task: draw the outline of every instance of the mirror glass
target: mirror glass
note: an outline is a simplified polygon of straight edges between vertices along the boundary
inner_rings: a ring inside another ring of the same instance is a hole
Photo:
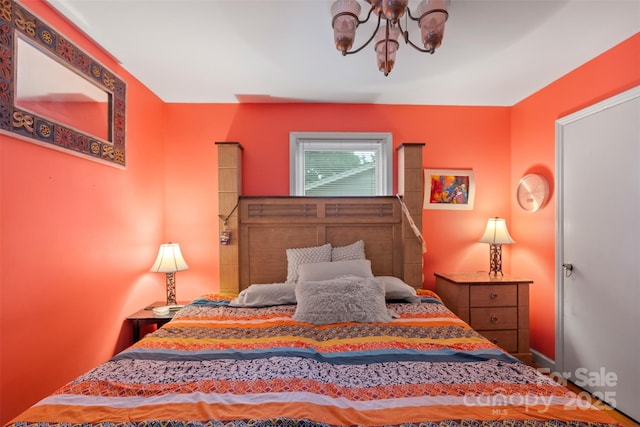
[[[117,167],[126,167],[126,83],[116,75],[66,37],[15,0],[0,0],[0,101],[0,132],[43,146]]]
[[[106,141],[111,141],[109,130],[109,94],[92,83],[56,61],[21,38],[16,36],[16,73],[15,106],[67,125]]]

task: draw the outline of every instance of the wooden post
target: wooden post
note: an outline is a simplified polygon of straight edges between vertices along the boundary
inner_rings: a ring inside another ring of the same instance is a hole
[[[231,232],[229,244],[219,244],[220,254],[219,258],[220,266],[219,279],[220,293],[239,293],[239,240],[238,204],[242,189],[241,174],[241,160],[242,146],[236,142],[216,142],[218,149],[218,194],[219,234],[223,233],[225,218],[226,220],[226,229]]]
[[[422,215],[423,193],[424,186],[423,177],[422,154],[424,143],[404,143],[398,147],[398,193],[407,207],[412,218],[418,229],[422,231]],[[403,278],[406,283],[416,288],[422,288],[424,283],[423,272],[423,263],[422,244],[412,229],[407,218],[403,214],[402,229],[404,249]]]

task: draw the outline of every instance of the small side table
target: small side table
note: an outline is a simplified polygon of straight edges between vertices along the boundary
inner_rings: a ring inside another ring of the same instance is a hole
[[[502,276],[490,276],[485,272],[473,273],[435,273],[436,279],[436,293],[440,296],[447,307],[478,332],[494,343],[512,354],[527,364],[532,364],[532,354],[529,348],[530,344],[529,335],[529,287],[534,281],[506,274]]]
[[[170,321],[174,316],[177,310],[175,311],[171,311],[167,314],[163,315],[157,315],[153,312],[153,308],[166,305],[166,302],[155,302],[136,312],[128,316],[126,319],[132,321],[133,330],[132,343],[135,343],[140,340],[141,327],[154,324],[160,327]],[[178,302],[178,304],[183,305],[187,304],[189,302]]]

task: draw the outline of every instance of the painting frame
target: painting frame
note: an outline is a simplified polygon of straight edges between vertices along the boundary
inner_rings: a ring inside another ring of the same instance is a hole
[[[424,198],[423,209],[448,210],[473,210],[475,199],[476,184],[473,169],[424,169]],[[447,193],[443,198],[444,188],[448,188]],[[450,194],[453,188],[456,194]]]

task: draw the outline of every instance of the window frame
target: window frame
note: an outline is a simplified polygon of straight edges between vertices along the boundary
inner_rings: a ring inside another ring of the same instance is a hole
[[[376,196],[390,196],[393,192],[393,157],[392,150],[393,144],[392,133],[388,132],[290,132],[290,149],[289,153],[290,161],[290,196],[306,196],[304,192],[304,153],[303,144],[316,143],[320,145],[327,144],[326,149],[336,151],[336,147],[331,147],[331,144],[340,144],[344,146],[361,143],[381,143],[381,157],[379,162],[376,166],[376,192]],[[345,151],[357,151],[355,150],[341,150]]]

